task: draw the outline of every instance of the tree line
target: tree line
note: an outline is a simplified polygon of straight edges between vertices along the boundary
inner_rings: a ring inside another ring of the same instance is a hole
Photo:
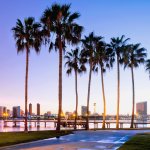
[[[83,31],[84,27],[80,25],[76,22],[80,15],[78,12],[71,12],[71,5],[65,4],[60,5],[56,3],[50,7],[46,8],[38,22],[35,21],[34,17],[30,17],[26,18],[22,21],[19,19],[17,19],[16,25],[12,28],[13,34],[16,44],[17,52],[25,52],[26,56],[25,88],[25,132],[28,132],[27,119],[28,89],[28,77],[29,55],[31,49],[34,49],[36,53],[39,53],[42,45],[48,45],[49,49],[47,50],[50,52],[54,50],[59,53],[59,62],[58,97],[58,117],[56,130],[60,131],[61,118],[62,106],[62,73],[63,65],[62,67],[63,55],[65,59],[65,65],[67,68],[66,72],[69,76],[72,72],[75,74],[75,92],[76,96],[75,117],[75,121],[74,128],[76,131],[76,127],[78,112],[78,74],[86,72],[88,66],[89,68],[88,90],[87,95],[87,107],[86,126],[86,130],[90,129],[89,128],[89,106],[90,96],[91,78],[93,72],[100,72],[101,77],[101,81],[103,101],[103,121],[102,128],[105,129],[106,109],[106,102],[104,82],[104,78],[103,74],[109,69],[113,68],[115,61],[117,66],[117,99],[116,128],[119,129],[119,121],[120,99],[120,66],[122,65],[124,69],[128,68],[131,70],[132,86],[132,109],[131,128],[133,128],[134,122],[135,93],[134,82],[134,68],[139,67],[140,64],[145,64],[146,68],[150,76],[150,61],[147,57],[147,52],[145,48],[141,47],[141,43],[133,44],[129,43],[130,38],[126,38],[123,34],[121,37],[111,38],[109,43],[105,43],[103,36],[97,36],[92,32],[87,35],[83,37]],[[68,45],[72,45],[73,49],[66,51]],[[53,35],[53,39],[51,38]]]

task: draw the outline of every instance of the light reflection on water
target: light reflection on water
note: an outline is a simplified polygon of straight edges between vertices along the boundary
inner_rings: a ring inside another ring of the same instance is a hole
[[[2,120],[0,120],[0,132],[11,132],[20,131],[24,131],[24,123],[22,122],[18,123],[20,122],[17,122],[17,127],[13,127],[13,122],[9,122],[7,123],[7,127],[4,127],[4,121]],[[54,127],[54,123],[52,122],[47,122],[46,125],[46,129],[45,127],[45,123],[43,122],[38,123],[40,124],[40,127],[35,127],[35,123],[33,122],[30,123],[28,123],[28,130],[30,131],[45,130],[55,130],[56,128]],[[149,127],[150,127],[150,124],[146,125],[138,125],[138,128]],[[130,124],[125,124],[124,122],[123,127],[124,128],[130,128]],[[98,127],[96,124],[95,128],[102,128],[102,123],[98,123]],[[116,124],[115,123],[111,123],[110,126],[110,128],[115,128],[116,126]],[[93,123],[89,123],[89,127],[92,129],[94,128],[94,124]],[[73,127],[69,127],[71,128],[61,128],[64,129],[73,129]],[[82,127],[81,126],[77,126],[78,129],[82,129]],[[122,121],[125,122],[130,122],[130,120],[125,120],[127,121]],[[111,121],[114,122],[114,121],[115,120]],[[110,120],[109,121],[110,123]]]

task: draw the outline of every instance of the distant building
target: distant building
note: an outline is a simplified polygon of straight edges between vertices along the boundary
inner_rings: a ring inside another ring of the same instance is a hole
[[[51,115],[51,111],[47,111],[44,115],[46,117],[50,117]]]
[[[25,114],[23,110],[21,108],[20,111],[20,116],[23,117],[25,116]]]
[[[47,111],[47,115],[50,116],[51,115],[51,111]]]
[[[65,116],[68,120],[69,119],[72,117],[73,113],[71,112],[67,112],[69,111],[65,112]]]
[[[13,118],[20,118],[20,106],[14,106],[13,109],[13,114],[12,112]]]
[[[31,117],[32,113],[32,104],[30,102],[29,107],[29,114]]]
[[[41,104],[37,103],[37,116],[40,116],[40,105]]]
[[[139,115],[147,115],[147,101],[142,102],[136,103],[136,114]]]
[[[7,108],[4,106],[0,106],[0,116],[1,118],[7,115]]]
[[[82,116],[86,116],[87,114],[87,106],[81,106],[81,114]]]
[[[8,108],[7,110],[7,114],[9,118],[11,116],[11,112]]]
[[[3,115],[3,106],[0,106],[0,116],[2,119]]]
[[[3,113],[7,113],[7,108],[5,107],[3,107]]]
[[[67,112],[69,111],[65,112],[65,116],[70,116],[74,113],[70,112]]]

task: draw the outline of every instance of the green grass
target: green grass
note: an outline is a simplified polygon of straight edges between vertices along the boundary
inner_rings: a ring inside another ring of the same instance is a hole
[[[27,133],[21,132],[0,132],[0,147],[5,146],[6,146],[22,143],[34,141],[44,139],[60,136],[61,136],[72,133],[72,131],[60,131],[59,133],[55,131],[31,131]]]
[[[150,150],[150,133],[145,133],[143,134],[138,134],[133,137],[119,148],[119,150]]]

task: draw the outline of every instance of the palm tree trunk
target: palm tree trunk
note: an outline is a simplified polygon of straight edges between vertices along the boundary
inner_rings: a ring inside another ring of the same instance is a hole
[[[75,121],[74,130],[76,130],[77,119],[78,113],[77,114],[78,110],[78,96],[77,85],[78,87],[77,82],[77,71],[75,69],[75,84],[76,98],[76,103],[75,116]]]
[[[119,56],[117,56],[117,83],[118,81],[117,90],[117,109],[116,122],[116,127],[118,130],[119,126],[119,113],[120,99],[120,71],[119,60]]]
[[[28,116],[27,115],[28,112],[27,111],[28,95],[28,72],[29,58],[29,51],[27,47],[26,50],[26,69],[25,82],[25,126],[24,131],[27,132],[28,132],[27,119]]]
[[[135,100],[135,96],[134,83],[134,77],[133,66],[131,66],[132,82],[132,90],[133,94],[132,105],[132,111],[131,124],[130,128],[133,128],[134,120],[134,114]]]
[[[62,110],[62,44],[61,37],[59,34],[59,80],[58,91],[59,89],[58,95],[58,99],[59,97],[58,102],[59,106],[58,107],[58,117],[56,130],[59,131],[60,131],[61,116]]]
[[[92,63],[90,63],[90,67],[89,76],[88,91],[87,102],[87,112],[86,116],[87,114],[86,119],[86,130],[89,130],[89,107],[90,93],[90,88],[91,82],[92,68]]]
[[[101,68],[101,79],[102,87],[103,101],[103,106],[104,110],[103,115],[103,120],[102,129],[105,129],[105,125],[106,115],[106,102],[105,98],[104,85],[103,72],[102,66]]]

